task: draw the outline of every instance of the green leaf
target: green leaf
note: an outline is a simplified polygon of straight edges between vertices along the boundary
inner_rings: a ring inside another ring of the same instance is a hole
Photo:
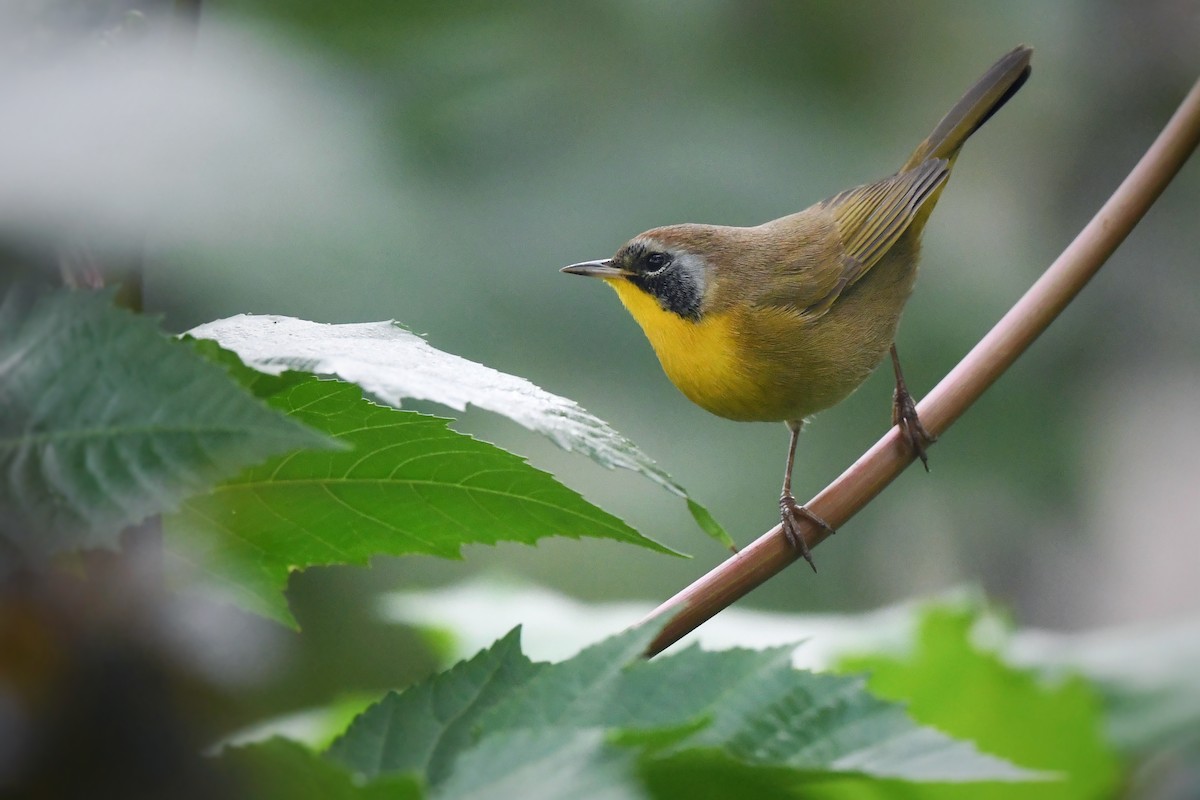
[[[448,777],[453,759],[472,742],[474,726],[480,715],[500,699],[528,680],[540,668],[521,653],[519,627],[469,661],[462,662],[430,680],[400,693],[393,692],[362,713],[328,751],[330,757],[360,775],[370,778],[385,774],[412,772],[424,774],[431,785]]]
[[[715,518],[708,509],[687,495],[687,508],[699,526],[711,537],[729,549],[736,552],[737,548],[730,536]]]
[[[732,798],[752,798],[756,800],[809,800],[823,795],[813,793],[823,783],[821,778],[789,768],[747,764],[720,750],[691,749],[644,762],[642,772],[643,781],[653,797],[668,800],[683,798],[690,800],[728,800]],[[828,780],[839,780],[838,775]],[[908,787],[915,784],[898,784]]]
[[[343,768],[322,758],[301,745],[287,739],[277,738],[260,743],[234,748],[225,748],[215,759],[217,768],[245,791],[238,795],[263,800],[419,800],[424,796],[419,780],[413,776],[395,775],[369,782],[359,781]]]
[[[326,704],[293,711],[259,720],[221,738],[215,746],[219,748],[243,746],[262,742],[275,738],[284,738],[295,742],[315,751],[322,751],[345,732],[348,725],[360,714],[376,703],[375,694],[355,693],[336,698]]]
[[[204,490],[247,465],[295,448],[331,447],[328,439],[267,407],[240,388],[222,370],[161,333],[152,320],[112,307],[110,294],[81,291],[50,292],[18,284],[0,302],[0,538],[7,538],[18,550],[40,555],[76,547],[114,546],[119,531],[150,516],[176,507],[185,496]]]
[[[463,754],[456,769],[446,782],[434,788],[430,796],[442,800],[495,800],[499,798],[519,798],[523,800],[641,800],[648,797],[637,776],[636,752],[607,744],[603,731],[595,729],[541,727],[517,730],[484,738],[477,746]]]
[[[638,770],[660,796],[692,796],[669,790],[681,773],[680,764],[707,763],[723,779],[786,789],[855,776],[943,782],[1016,781],[1039,777],[908,719],[902,707],[867,694],[863,679],[810,673],[791,668],[789,648],[705,652],[695,648],[647,662],[641,657],[655,630],[646,626],[612,637],[559,664],[531,664],[520,654],[515,633],[445,674],[391,696],[359,717],[329,754],[367,778],[392,771],[421,771],[437,797],[488,791],[508,797],[496,787],[531,787],[532,774],[522,765],[543,763],[557,774],[600,773],[621,793],[630,789],[614,777],[631,763],[610,748],[638,753]]]
[[[861,678],[812,673],[791,668],[791,647],[755,651],[738,649],[707,653],[695,647],[648,662],[636,658],[649,640],[644,629],[611,638],[568,661],[543,669],[512,697],[482,718],[482,731],[540,724],[598,726],[628,730],[670,730],[706,717],[710,723],[673,749],[703,748],[721,751],[744,763],[832,773],[854,773],[919,781],[1027,780],[1034,775],[933,730],[914,724],[899,705],[883,701],[868,693]]]
[[[214,341],[194,338],[184,333],[179,338],[188,344],[206,359],[222,366],[235,380],[256,397],[266,400],[298,384],[311,380],[310,373],[288,370],[269,372],[259,371],[248,366],[232,351],[223,348]]]
[[[569,660],[548,666],[488,713],[480,723],[483,730],[500,730],[535,725],[619,726],[628,721],[621,713],[636,713],[631,704],[616,697],[620,690],[622,674],[630,664],[639,661],[657,630],[651,626],[641,626],[608,638],[582,651]],[[647,728],[674,727],[681,722],[689,722],[692,715],[673,715],[664,709],[667,718],[641,726]],[[643,713],[654,713],[654,709],[643,709]],[[618,701],[619,708],[611,706]],[[625,727],[638,727],[631,723]]]
[[[392,693],[362,714],[330,749],[328,756],[365,778],[415,771],[423,773],[437,798],[559,798],[600,797],[623,798],[643,797],[636,776],[634,753],[607,745],[604,731],[549,726],[509,731],[477,741],[478,718],[498,701],[513,694],[547,665],[531,663],[520,651],[519,629],[515,629],[491,648],[424,683],[400,693]],[[622,644],[619,651],[628,656],[628,644]]]
[[[199,564],[231,590],[236,600],[251,610],[293,625],[282,594],[291,570],[326,564],[365,564],[375,555],[425,554],[457,559],[463,544],[514,541],[530,544],[549,535],[608,538],[668,553],[673,551],[643,536],[515,455],[447,428],[448,420],[376,405],[364,399],[356,385],[310,377],[285,381],[282,390],[267,397],[270,405],[350,446],[343,452],[296,452],[250,469],[203,496],[192,497],[164,523],[176,553]]]
[[[704,531],[727,547],[733,548],[733,541],[705,508],[691,499],[685,490],[628,439],[572,401],[545,391],[528,381],[431,347],[427,342],[391,321],[330,325],[281,316],[244,314],[201,325],[189,332],[193,337],[215,340],[257,369],[273,373],[289,369],[339,377],[362,386],[371,396],[398,409],[404,398],[436,401],[462,412],[468,404],[503,415],[529,429],[546,436],[566,450],[583,454],[606,467],[633,470],[687,501],[690,512]]]
[[[1074,675],[1084,675],[1104,698],[1107,739],[1121,754],[1143,756],[1177,746],[1179,742],[1200,728],[1200,682],[1195,678],[1200,671],[1200,618],[1185,618],[1171,621],[1065,634],[1042,631],[1017,631],[1004,650],[1005,661],[1034,668],[1047,681],[1059,682]]]
[[[1036,674],[1011,668],[996,657],[973,648],[969,636],[977,618],[972,611],[933,608],[925,614],[914,653],[905,660],[876,655],[845,659],[842,669],[871,671],[870,689],[883,697],[908,701],[911,714],[917,720],[948,733],[975,741],[980,747],[1023,766],[1061,775],[1061,781],[1022,787],[1021,797],[1077,798],[1110,796],[1116,787],[1116,762],[1102,735],[1101,702],[1092,688],[1080,678],[1068,678],[1053,686],[1041,681]],[[927,787],[916,797],[1011,797],[1011,788],[1000,786],[974,786],[965,795],[943,787]]]

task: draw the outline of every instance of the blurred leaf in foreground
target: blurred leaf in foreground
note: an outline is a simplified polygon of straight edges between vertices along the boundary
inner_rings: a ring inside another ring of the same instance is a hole
[[[236,384],[223,370],[199,357],[192,349],[165,336],[150,319],[113,307],[108,293],[45,290],[17,284],[0,301],[0,529],[0,536],[27,553],[42,555],[74,547],[114,546],[118,532],[150,515],[175,508],[183,498],[269,456],[296,449],[334,446],[328,439],[262,404]]]
[[[633,470],[688,501],[688,509],[705,532],[729,548],[734,542],[705,508],[690,498],[684,489],[629,440],[572,401],[545,391],[527,380],[433,348],[421,338],[390,321],[352,324],[325,324],[281,316],[244,314],[200,325],[188,333],[197,338],[215,340],[255,369],[276,373],[289,369],[335,376],[362,386],[372,397],[398,408],[404,398],[435,401],[461,411],[469,404],[498,413],[548,438],[568,451],[583,453],[605,467]]]
[[[1200,733],[1200,636],[1200,618],[1194,617],[1169,621],[1063,634],[1040,630],[1017,631],[1003,650],[1007,662],[1037,670],[1047,681],[1060,682],[1078,674],[1085,675],[1105,698],[1106,710],[1105,719],[1107,738],[1122,754],[1145,755],[1178,747],[1180,743]]]
[[[532,662],[522,653],[519,627],[470,660],[462,662],[436,678],[402,692],[392,692],[358,716],[346,733],[329,748],[329,756],[371,779],[383,774],[411,772],[425,774],[431,783],[439,782],[449,775],[454,758],[473,741],[475,725],[482,713],[524,683],[544,665]],[[405,746],[397,747],[394,742],[403,742]]]
[[[694,773],[715,768],[733,783],[780,790],[756,796],[790,796],[806,784],[850,775],[960,784],[975,781],[1023,781],[1041,777],[911,721],[900,706],[867,694],[862,678],[812,674],[790,667],[790,648],[706,652],[694,648],[646,662],[640,657],[654,630],[645,628],[619,634],[560,664],[532,664],[521,652],[514,632],[492,648],[423,683],[388,697],[363,713],[331,748],[329,755],[365,779],[415,771],[423,773],[434,797],[493,796],[532,797],[578,797],[556,781],[558,775],[582,775],[616,797],[653,795],[665,797],[697,796]],[[552,764],[546,771],[521,769],[526,762]]]
[[[256,393],[279,390],[267,396],[268,404],[350,446],[342,452],[295,452],[250,469],[201,496],[192,497],[164,523],[175,554],[198,561],[210,576],[217,578],[242,606],[287,624],[294,624],[282,593],[292,570],[326,564],[365,564],[375,555],[425,554],[458,559],[463,544],[514,541],[532,544],[545,536],[598,537],[636,544],[666,553],[674,552],[642,535],[511,453],[447,428],[448,420],[381,406],[364,399],[357,385],[291,374],[263,381],[241,366]]]
[[[226,747],[215,759],[217,768],[245,791],[244,796],[258,800],[418,800],[424,796],[417,780],[411,776],[396,775],[368,784],[355,780],[347,771],[292,741],[278,738],[242,747]]]
[[[203,13],[203,33],[193,45],[170,25],[152,22],[170,17],[173,3],[57,1],[0,3],[0,40],[4,94],[0,114],[0,229],[15,243],[84,239],[121,251],[140,252],[149,234],[154,252],[172,257],[147,259],[147,267],[175,281],[170,263],[181,257],[195,268],[189,287],[203,295],[220,290],[221,276],[254,263],[256,275],[317,274],[332,260],[371,274],[393,269],[392,253],[410,238],[413,199],[387,180],[388,138],[378,123],[378,106],[351,77],[262,28],[239,25],[232,15]],[[115,24],[134,15],[148,23],[115,42]]]
[[[970,640],[977,613],[959,609],[933,608],[925,612],[913,653],[904,660],[882,655],[845,658],[841,665],[842,670],[870,672],[869,688],[883,697],[907,701],[912,718],[956,736],[970,738],[982,748],[1029,768],[1060,774],[1063,780],[1022,787],[1021,798],[1088,798],[1112,796],[1118,776],[1115,758],[1103,737],[1103,713],[1098,695],[1081,677],[1065,677],[1052,686],[1034,673],[1011,668],[994,655],[979,651]],[[964,792],[952,787],[925,787],[913,797],[1011,798],[1011,786],[979,785]]]
[[[464,753],[456,768],[441,785],[434,787],[431,797],[441,800],[491,800],[495,798],[521,798],[525,800],[643,800],[648,797],[637,778],[637,755],[635,751],[614,746],[607,741],[603,729],[567,727],[522,728],[500,736],[489,737]]]

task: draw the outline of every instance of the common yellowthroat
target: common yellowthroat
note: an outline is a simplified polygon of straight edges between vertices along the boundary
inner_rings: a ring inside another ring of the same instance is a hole
[[[1029,76],[1032,50],[1022,45],[998,60],[948,113],[893,176],[843,192],[799,212],[753,227],[682,224],[651,229],[631,239],[609,259],[579,263],[563,268],[563,272],[600,278],[610,285],[648,337],[668,378],[692,401],[714,414],[738,421],[786,421],[790,434],[780,507],[782,529],[789,543],[812,565],[812,557],[795,521],[802,516],[830,531],[829,525],[793,499],[791,481],[797,439],[806,418],[843,400],[862,383],[890,351],[896,379],[892,418],[928,469],[925,446],[933,441],[922,425],[904,380],[893,338],[916,277],[921,234],[964,142],[1015,94]]]

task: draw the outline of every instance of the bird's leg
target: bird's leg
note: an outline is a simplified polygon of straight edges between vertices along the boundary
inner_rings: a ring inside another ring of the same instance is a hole
[[[780,504],[782,531],[788,544],[806,560],[815,573],[816,569],[812,558],[810,549],[797,525],[797,518],[804,518],[831,534],[835,531],[822,519],[797,502],[791,492],[791,483],[795,452],[799,435],[803,421],[787,421],[790,432],[790,439]]]
[[[899,427],[902,433],[906,437],[913,452],[921,461],[927,472],[929,471],[926,449],[926,445],[932,444],[938,440],[927,432],[920,420],[912,397],[907,389],[901,368],[896,347],[893,342],[890,349],[896,383],[893,401],[892,423]]]

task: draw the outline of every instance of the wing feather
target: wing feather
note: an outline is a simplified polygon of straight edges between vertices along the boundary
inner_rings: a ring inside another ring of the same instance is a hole
[[[827,312],[846,289],[852,286],[875,266],[911,225],[926,202],[931,199],[949,175],[949,162],[944,159],[929,159],[916,167],[877,182],[845,191],[819,204],[830,214],[842,248],[840,261],[834,274],[824,276],[834,280],[826,282],[826,291],[802,307],[802,313],[809,316],[819,316]]]

